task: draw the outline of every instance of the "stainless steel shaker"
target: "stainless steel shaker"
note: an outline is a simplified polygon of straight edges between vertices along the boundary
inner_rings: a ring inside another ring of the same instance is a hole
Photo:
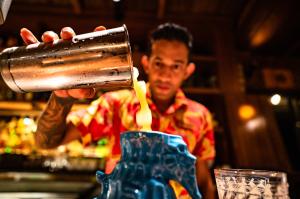
[[[107,89],[116,88],[131,87],[133,83],[133,69],[129,39],[127,28],[124,24],[123,26],[117,28],[83,34],[75,36],[70,41],[60,40],[55,41],[52,43],[38,43],[20,47],[14,47],[5,49],[0,55],[0,60],[1,74],[6,84],[13,90],[17,92],[27,92],[50,91],[64,89],[98,87]]]

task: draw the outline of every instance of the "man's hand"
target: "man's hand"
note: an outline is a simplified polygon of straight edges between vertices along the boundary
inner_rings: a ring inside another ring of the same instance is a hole
[[[95,94],[95,89],[91,88],[86,89],[80,89],[58,90],[54,91],[51,95],[46,107],[42,113],[38,120],[36,133],[34,135],[36,146],[47,149],[56,147],[62,144],[65,144],[73,140],[80,138],[80,132],[72,125],[66,123],[66,118],[71,109],[74,102],[73,98],[92,98]],[[21,36],[26,45],[34,44],[39,42],[32,32],[25,28],[23,28],[19,31]],[[59,36],[55,32],[51,31],[46,31],[42,36],[42,41],[46,43],[50,43],[55,41],[59,39]],[[70,27],[66,27],[61,30],[60,35],[61,39],[66,40],[70,40],[75,34],[74,30]],[[100,26],[94,29],[96,31],[106,30],[104,26]]]
[[[93,88],[87,88],[85,89],[76,89],[62,90],[58,90],[54,91],[54,94],[59,97],[64,98],[72,97],[77,99],[90,98],[94,97],[95,93],[95,89]],[[37,43],[39,42],[38,40],[31,31],[25,28],[20,29],[20,34],[23,40],[26,45]],[[50,43],[54,41],[59,39],[59,35],[52,31],[47,31],[43,33],[41,40],[46,43]],[[60,35],[61,39],[65,40],[69,40],[73,38],[72,37],[76,35],[73,29],[69,27],[65,27],[61,29]],[[103,26],[99,26],[94,29],[94,31],[99,31],[107,29]]]

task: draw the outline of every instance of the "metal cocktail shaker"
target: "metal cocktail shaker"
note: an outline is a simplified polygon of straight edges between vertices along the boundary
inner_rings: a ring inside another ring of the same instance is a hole
[[[64,89],[98,87],[107,89],[116,88],[131,87],[133,83],[133,70],[128,32],[124,24],[122,27],[95,32],[83,34],[75,36],[70,41],[60,40],[55,41],[52,43],[38,43],[20,47],[14,47],[5,49],[0,55],[0,60],[1,74],[6,84],[13,90],[17,92],[27,92],[50,91]]]

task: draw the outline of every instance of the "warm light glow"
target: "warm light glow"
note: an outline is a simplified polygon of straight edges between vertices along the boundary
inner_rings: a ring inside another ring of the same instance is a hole
[[[57,150],[62,153],[66,152],[66,146],[62,145],[58,147]]]
[[[255,116],[256,112],[255,108],[251,105],[242,105],[241,107],[240,105],[239,111],[239,115],[241,119],[247,120]]]
[[[267,40],[267,36],[264,34],[266,33],[260,32],[256,34],[255,35],[252,39],[251,41],[251,45],[254,47],[256,47],[261,45]]]
[[[257,118],[252,119],[247,122],[245,126],[248,131],[254,131],[260,128],[264,128],[266,125],[266,123],[265,118],[261,117],[257,117]]]
[[[24,126],[25,125],[30,125],[32,123],[30,118],[26,117],[23,119]]]
[[[261,46],[270,40],[274,35],[280,26],[281,22],[282,24],[282,19],[279,18],[269,17],[265,19],[264,19],[260,25],[255,28],[253,26],[252,28],[249,32],[249,37],[251,44],[252,47],[257,47]]]
[[[275,94],[270,98],[270,102],[274,105],[279,105],[281,101],[281,96],[279,94]]]

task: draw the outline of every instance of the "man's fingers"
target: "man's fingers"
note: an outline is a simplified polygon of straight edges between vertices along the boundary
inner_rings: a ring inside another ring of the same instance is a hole
[[[59,39],[58,35],[54,32],[52,31],[47,31],[43,33],[42,37],[42,41],[46,43],[53,42],[55,40]]]
[[[94,97],[96,92],[94,88],[90,88],[86,89],[72,89],[68,90],[69,97],[70,96],[74,98],[82,99],[87,98],[92,98]]]
[[[103,26],[99,26],[95,28],[94,31],[95,32],[96,31],[100,31],[105,30],[107,29]]]
[[[62,29],[60,33],[61,38],[64,40],[69,40],[76,35],[73,29],[69,27],[66,27],[62,28]]]
[[[55,95],[59,97],[65,98],[68,97],[72,97],[78,99],[93,98],[95,96],[96,90],[93,88],[87,88],[85,89],[76,89],[62,90],[58,90],[54,91]]]
[[[95,96],[96,90],[93,88],[87,88],[85,89],[76,89],[62,90],[58,90],[54,91],[55,95],[59,97],[65,98],[68,97],[72,97],[78,99],[93,98]]]
[[[39,42],[38,41],[37,39],[31,31],[26,28],[22,28],[20,31],[20,34],[22,38],[26,45],[27,45]],[[76,35],[73,29],[69,27],[64,27],[61,31],[60,35],[62,39],[66,40],[70,39],[74,36]],[[46,31],[42,36],[42,41],[48,43],[48,42],[52,42],[57,39],[59,39],[58,35],[55,32],[51,31]],[[94,31],[100,31],[105,30],[107,29],[103,26],[99,26],[95,28]]]
[[[22,28],[20,31],[20,35],[22,38],[25,44],[27,45],[39,42],[32,32],[26,28]]]
[[[68,91],[66,90],[58,90],[54,91],[54,92],[56,96],[64,98],[69,97]]]

